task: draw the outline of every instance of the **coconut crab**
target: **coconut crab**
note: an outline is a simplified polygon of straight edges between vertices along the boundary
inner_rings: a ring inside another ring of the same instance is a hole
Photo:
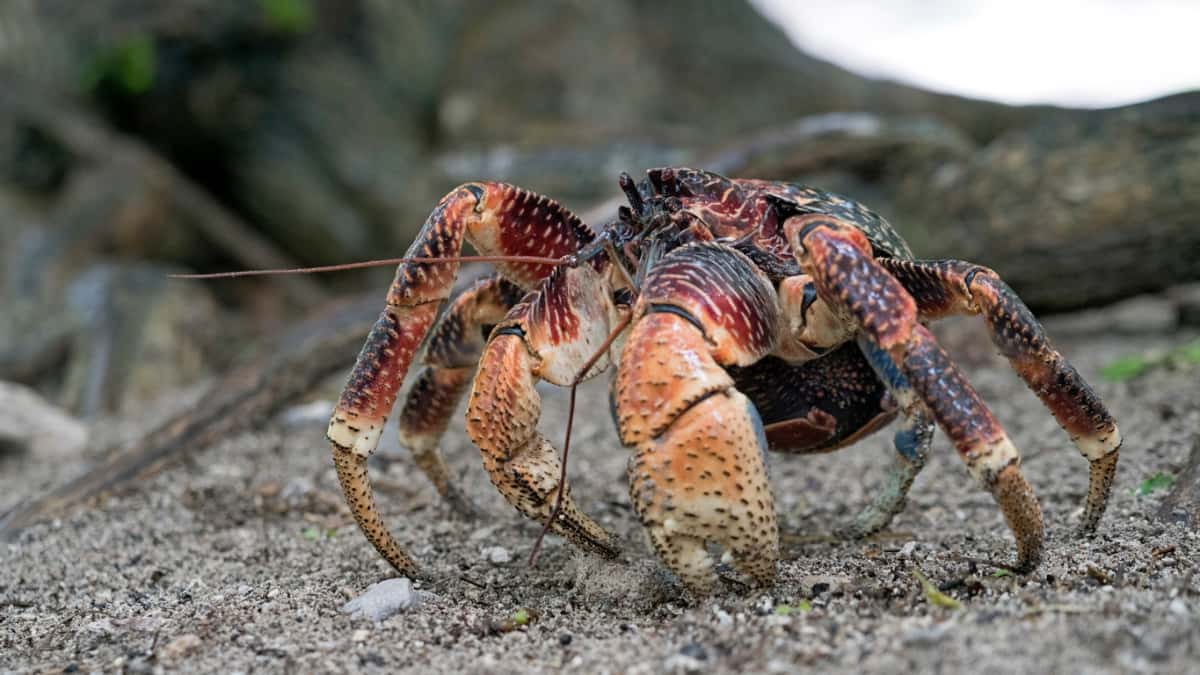
[[[473,379],[465,425],[496,488],[521,512],[585,549],[615,557],[617,541],[574,504],[555,447],[536,430],[541,405],[535,382],[570,385],[617,364],[610,397],[621,443],[634,450],[628,466],[632,503],[660,559],[695,594],[708,593],[716,577],[708,546],[715,543],[738,573],[763,586],[774,581],[780,539],[765,465],[767,449],[798,454],[843,448],[899,417],[894,460],[885,488],[846,531],[863,536],[888,525],[924,463],[935,423],[950,438],[973,476],[994,496],[1016,541],[1016,570],[1031,571],[1040,561],[1044,537],[1041,507],[1019,469],[1019,455],[1006,433],[924,325],[952,313],[982,316],[994,343],[1058,421],[1091,466],[1082,532],[1094,532],[1106,505],[1122,441],[1116,424],[1092,389],[1051,345],[1034,316],[993,271],[968,262],[917,260],[889,223],[860,204],[813,188],[775,182],[735,179],[688,168],[661,168],[637,182],[624,173],[618,181],[629,202],[606,228],[596,234],[560,204],[516,186],[492,182],[466,183],[440,200],[398,268],[383,311],[365,343],[328,427],[337,474],[357,524],[379,553],[401,573],[414,576],[418,566],[394,541],[375,507],[366,466],[415,353],[427,338],[425,363],[400,413],[400,434],[419,466],[447,498],[456,494],[437,448],[453,410]],[[439,320],[439,307],[449,298],[464,238],[485,256],[500,256],[497,276],[483,280],[453,300]]]

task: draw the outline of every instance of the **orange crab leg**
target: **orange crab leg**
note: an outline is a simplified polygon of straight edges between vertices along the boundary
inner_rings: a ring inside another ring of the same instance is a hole
[[[723,366],[749,365],[771,351],[775,343],[777,314],[775,293],[766,277],[741,253],[715,245],[695,244],[674,250],[655,265],[645,279],[613,392],[619,433],[623,443],[636,449],[628,467],[632,501],[658,555],[694,595],[708,594],[715,579],[706,543],[721,544],[734,567],[758,584],[769,585],[775,577],[779,546],[776,517],[765,465],[766,442],[755,406],[738,390]]]
[[[791,217],[785,224],[785,232],[802,269],[815,280],[820,297],[858,326],[866,339],[890,358],[957,449],[971,472],[994,495],[1017,542],[1017,570],[1030,571],[1039,564],[1044,540],[1042,515],[1036,497],[1020,472],[1018,452],[990,411],[926,328],[918,322],[916,302],[906,289],[873,258],[870,243],[858,229],[821,214]]]
[[[368,335],[327,429],[340,484],[354,517],[369,541],[396,570],[409,576],[418,572],[415,562],[398,546],[377,512],[366,468],[367,457],[375,450],[381,432],[415,352],[435,318],[439,306],[449,295],[458,267],[457,263],[406,262],[399,265],[380,317]],[[591,239],[592,234],[574,215],[552,201],[510,185],[498,183],[468,183],[452,191],[438,203],[407,252],[407,257],[444,258],[459,255],[465,237],[484,255],[566,256]],[[522,287],[530,287],[550,273],[554,266],[528,263],[499,263],[498,268],[504,277]]]
[[[485,345],[485,336],[523,296],[523,291],[510,282],[497,278],[487,278],[480,281],[457,297],[431,331],[423,360],[427,365],[414,382],[399,413],[398,427],[401,444],[412,450],[414,461],[430,480],[443,498],[460,514],[469,515],[474,511],[470,501],[452,482],[438,446],[459,401],[467,389]]]
[[[952,314],[979,314],[984,318],[993,341],[1032,391],[1036,393],[1090,464],[1090,477],[1081,530],[1085,535],[1094,532],[1105,509],[1114,477],[1122,439],[1115,421],[1095,392],[1063,355],[1052,346],[1041,325],[1016,294],[992,270],[964,261],[907,261],[885,259],[879,262],[909,290],[917,303],[920,316],[933,319]]]

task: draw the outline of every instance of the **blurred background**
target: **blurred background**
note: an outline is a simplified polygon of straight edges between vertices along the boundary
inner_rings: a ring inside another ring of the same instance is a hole
[[[224,372],[264,340],[342,297],[370,297],[377,312],[391,270],[217,282],[167,281],[166,273],[323,264],[400,255],[438,197],[463,180],[508,180],[559,199],[598,226],[613,214],[616,175],[668,164],[690,164],[732,175],[808,182],[864,201],[894,222],[921,258],[960,257],[996,267],[1039,313],[1094,307],[1140,294],[1166,293],[1200,277],[1200,60],[1193,34],[1200,12],[1192,2],[961,2],[611,0],[607,2],[319,0],[93,0],[5,0],[0,15],[0,379],[21,384],[81,418],[137,413],[159,394]],[[353,345],[333,358],[327,372],[342,372],[358,349]]]

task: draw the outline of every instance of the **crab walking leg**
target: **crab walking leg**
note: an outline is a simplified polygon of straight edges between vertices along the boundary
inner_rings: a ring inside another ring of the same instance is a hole
[[[408,263],[399,265],[382,313],[370,332],[335,409],[327,431],[338,476],[349,507],[365,537],[397,571],[410,576],[418,572],[415,562],[398,546],[378,514],[367,472],[367,459],[376,447],[383,427],[414,354],[436,316],[439,305],[449,296],[458,268],[458,263]],[[407,252],[407,257],[452,257],[459,254],[465,237],[484,255],[521,255],[562,256],[573,252],[593,236],[577,218],[556,203],[513,186],[497,183],[468,183],[452,191],[438,203]],[[530,287],[550,273],[552,265],[503,263],[497,266],[504,277],[522,287]]]
[[[715,579],[706,543],[720,544],[736,570],[764,586],[774,581],[779,545],[777,522],[765,464],[766,442],[758,414],[749,399],[734,388],[734,382],[723,366],[746,366],[772,351],[777,319],[775,292],[766,278],[742,253],[710,244],[697,244],[674,250],[652,268],[643,285],[613,391],[618,428],[623,444],[636,449],[628,464],[632,503],[658,555],[694,595],[708,594]]]
[[[911,386],[886,355],[874,353],[866,346],[850,341],[856,331],[852,322],[847,321],[817,293],[815,282],[808,275],[802,274],[781,280],[778,291],[781,313],[781,334],[776,354],[795,359],[811,358],[839,344],[840,350],[800,366],[835,372],[821,373],[818,382],[832,379],[840,383],[836,398],[851,399],[830,413],[839,420],[849,412],[865,406],[861,399],[871,400],[869,393],[874,387],[892,393],[889,408],[899,407],[903,415],[901,426],[893,438],[895,453],[882,490],[849,526],[838,529],[839,535],[851,538],[861,538],[883,529],[903,507],[909,490],[923,466],[932,437],[932,420],[912,391]],[[835,447],[849,444],[894,417],[890,410],[888,415],[880,414],[873,423]],[[809,392],[800,399],[822,401],[829,407],[832,397],[822,392]],[[870,386],[861,382],[863,370],[869,375]],[[776,424],[766,426],[769,440]],[[792,385],[794,391],[803,392],[805,387]]]
[[[859,230],[820,214],[792,217],[785,224],[785,231],[802,269],[816,280],[819,294],[858,326],[865,337],[888,354],[962,456],[970,472],[995,497],[1017,542],[1017,570],[1030,571],[1039,564],[1044,540],[1042,516],[1036,497],[1020,472],[1018,452],[987,407],[925,327],[918,322],[915,301],[902,285],[872,258],[870,243]]]
[[[964,261],[915,261],[881,260],[880,264],[902,283],[913,296],[922,317],[932,319],[951,314],[978,314],[984,318],[993,341],[1032,391],[1036,393],[1090,464],[1089,486],[1081,528],[1083,535],[1094,532],[1104,512],[1114,477],[1122,439],[1115,421],[1095,392],[1068,361],[1052,346],[1041,325],[1016,294],[992,270]]]
[[[534,384],[539,379],[563,386],[569,385],[604,341],[618,317],[610,286],[590,263],[575,267],[557,269],[540,288],[511,310],[493,332],[481,360],[472,390],[467,415],[467,433],[482,452],[483,464],[497,490],[523,515],[544,524],[551,516],[560,489],[563,493],[562,509],[550,525],[551,530],[581,547],[612,558],[619,554],[616,539],[580,510],[571,497],[568,484],[560,484],[562,465],[553,445],[537,431],[541,401]],[[605,354],[588,373],[593,376],[608,366],[611,357]]]
[[[480,281],[457,297],[431,331],[424,359],[427,366],[418,376],[409,391],[398,418],[399,441],[412,451],[414,462],[433,484],[441,496],[461,515],[470,515],[475,512],[471,502],[450,479],[449,472],[439,451],[439,443],[460,400],[467,389],[485,345],[485,336],[522,297],[523,291],[512,283],[498,278],[488,278]]]
[[[909,380],[888,354],[863,335],[856,342],[869,363],[897,401],[902,412],[901,423],[893,438],[895,453],[893,463],[887,472],[884,488],[872,504],[868,505],[842,534],[851,537],[864,537],[884,529],[904,507],[907,495],[916,477],[925,465],[932,439],[934,421],[917,394]]]

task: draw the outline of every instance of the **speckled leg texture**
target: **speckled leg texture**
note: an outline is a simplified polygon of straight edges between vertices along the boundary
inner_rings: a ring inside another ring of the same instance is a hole
[[[808,215],[790,218],[784,227],[802,269],[816,280],[819,295],[861,329],[862,338],[886,353],[962,456],[972,474],[995,497],[1017,542],[1017,570],[1031,571],[1040,561],[1045,532],[1038,502],[1020,472],[1018,452],[991,413],[926,328],[918,322],[916,303],[906,289],[872,257],[871,245],[860,231],[826,216]]]
[[[415,352],[435,319],[439,305],[449,296],[459,264],[410,263],[399,264],[381,316],[368,335],[327,429],[339,480],[354,517],[368,540],[397,571],[410,576],[419,572],[414,561],[399,547],[382,521],[374,501],[366,468],[367,458],[376,449],[381,432]],[[458,187],[442,199],[426,221],[406,255],[412,257],[452,257],[459,254],[465,237],[483,254],[562,256],[572,253],[594,236],[578,219],[556,203],[513,186],[497,183],[471,183]],[[503,277],[523,288],[531,288],[550,273],[552,265],[502,263],[497,267]]]
[[[1035,392],[1069,436],[1080,452],[1090,463],[1090,481],[1081,528],[1083,535],[1094,532],[1105,509],[1117,465],[1121,436],[1114,420],[1096,394],[1070,363],[1052,346],[1041,325],[1020,299],[992,270],[962,261],[915,261],[881,260],[881,264],[912,293],[922,317],[936,318],[950,314],[980,314],[986,322],[993,341],[1031,390]]]
[[[462,515],[474,515],[474,509],[469,499],[452,481],[439,449],[439,443],[462,396],[467,390],[484,347],[486,335],[525,294],[519,287],[498,277],[481,280],[458,296],[431,331],[423,359],[427,365],[411,386],[398,418],[400,443],[412,451],[415,464],[428,477],[440,494],[455,511]]]
[[[569,484],[560,485],[561,463],[553,445],[537,431],[541,399],[534,386],[537,379],[568,386],[602,343],[617,320],[617,310],[611,302],[612,290],[591,266],[585,266],[557,269],[537,292],[515,307],[493,332],[475,378],[467,414],[467,432],[481,451],[484,466],[499,492],[524,515],[542,524],[550,518],[559,490],[564,491],[563,507],[550,529],[581,547],[611,557],[619,554],[616,539],[580,510],[570,496]],[[593,367],[592,375],[610,364],[606,355]]]
[[[774,581],[779,546],[778,531],[765,463],[766,439],[757,413],[722,365],[749,365],[770,351],[774,343],[776,312],[774,292],[766,278],[740,253],[710,245],[692,245],[672,251],[651,270],[643,285],[613,391],[618,429],[623,443],[635,450],[629,465],[632,503],[658,555],[694,595],[710,593],[715,577],[707,544],[719,545],[734,568],[757,584],[767,585]]]

